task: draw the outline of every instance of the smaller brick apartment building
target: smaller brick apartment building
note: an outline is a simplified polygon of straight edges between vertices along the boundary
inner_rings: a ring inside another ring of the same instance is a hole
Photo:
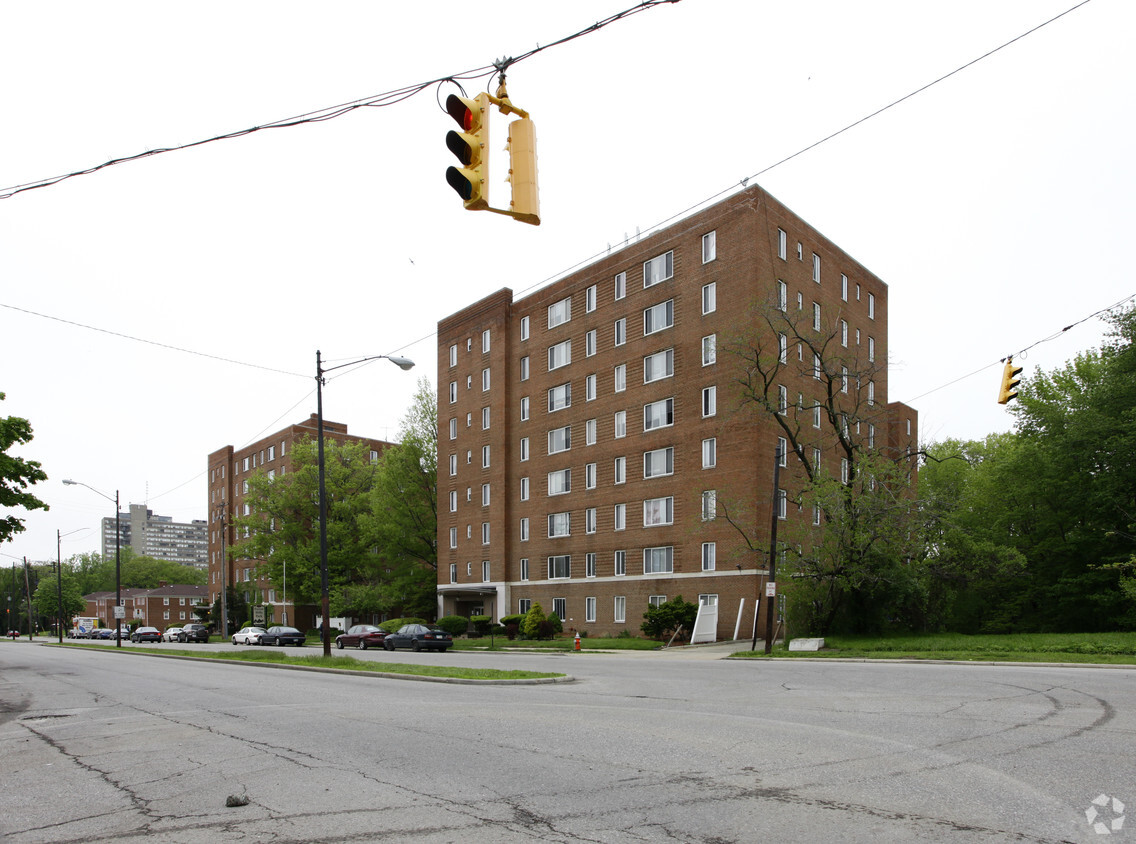
[[[258,575],[258,560],[231,557],[236,537],[233,522],[235,517],[249,514],[250,506],[244,499],[248,492],[248,480],[256,473],[265,473],[270,476],[283,475],[292,470],[291,456],[294,444],[299,440],[317,438],[317,415],[312,413],[307,420],[289,426],[243,448],[228,446],[214,451],[208,458],[209,567],[208,592],[210,605],[220,598],[221,586],[225,581],[243,592],[250,604],[268,604],[272,609],[272,624],[287,624],[306,630],[312,628],[319,608],[313,605],[297,605],[284,591],[285,584],[275,585]],[[370,449],[373,461],[390,444],[385,441],[349,434],[347,424],[330,421],[324,418],[325,441],[365,443]],[[221,565],[227,554],[227,566]]]
[[[122,605],[125,609],[125,623],[138,622],[140,626],[152,626],[163,632],[170,627],[180,627],[186,623],[199,621],[192,610],[197,606],[208,601],[208,590],[206,586],[197,585],[171,584],[162,581],[157,588],[125,588],[121,590]],[[83,597],[87,605],[83,615],[100,618],[104,626],[114,628],[113,609],[116,597],[115,591],[93,593]]]
[[[719,350],[738,337],[758,331],[757,343],[778,350],[778,335],[760,337],[758,313],[774,311],[832,339],[845,359],[872,362],[869,381],[842,380],[848,400],[873,409],[860,434],[865,443],[900,454],[916,450],[917,413],[887,399],[887,285],[764,190],[755,185],[517,301],[504,289],[443,318],[438,325],[438,575],[439,615],[508,614],[526,611],[534,602],[591,635],[638,634],[645,609],[679,595],[717,610],[716,638],[748,637],[765,623],[753,610],[767,579],[765,556],[751,551],[721,513],[728,500],[754,530],[754,548],[766,548],[773,514],[773,459],[782,433],[773,419],[741,405],[739,358]],[[814,377],[812,354],[781,337],[779,384],[783,412],[798,424],[811,451],[834,476],[842,467],[834,438],[810,427],[826,382]],[[812,518],[785,503],[802,484],[800,467],[790,460],[780,474],[780,519]]]

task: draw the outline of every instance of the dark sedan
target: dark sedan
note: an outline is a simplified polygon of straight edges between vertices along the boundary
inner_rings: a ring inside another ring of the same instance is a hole
[[[366,650],[370,647],[382,647],[387,633],[377,626],[365,624],[353,625],[347,632],[336,637],[335,643],[338,650],[347,647],[355,647],[362,650]]]
[[[130,640],[135,643],[146,642],[160,642],[162,638],[161,634],[155,627],[143,626],[137,628],[130,636]]]
[[[410,624],[402,627],[395,633],[387,634],[384,640],[384,647],[391,652],[397,648],[409,648],[415,651],[426,649],[432,649],[444,652],[453,645],[451,634],[441,629],[420,624]]]
[[[289,645],[304,646],[306,636],[296,628],[284,626],[274,626],[267,629],[261,636],[259,641],[261,645],[271,645],[284,646]]]

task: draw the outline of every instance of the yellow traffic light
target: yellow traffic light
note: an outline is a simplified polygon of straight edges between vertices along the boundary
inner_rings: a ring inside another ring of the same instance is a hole
[[[447,97],[446,110],[461,128],[461,132],[451,130],[446,137],[446,145],[464,167],[459,168],[452,166],[446,170],[447,181],[464,201],[464,207],[469,210],[488,210],[488,157],[490,96],[486,93],[480,93],[477,97],[470,99],[451,94]]]
[[[1019,376],[1023,368],[1014,366],[1012,356],[1005,363],[1001,386],[999,394],[998,403],[1005,405],[1011,400],[1017,397],[1018,394],[1016,388],[1020,382]]]
[[[512,189],[511,214],[517,220],[535,225],[540,225],[535,125],[531,119],[525,118],[510,122],[507,148],[510,162],[509,181]]]

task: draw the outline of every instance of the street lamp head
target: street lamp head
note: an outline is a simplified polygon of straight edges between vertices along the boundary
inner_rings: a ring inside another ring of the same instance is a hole
[[[388,356],[388,359],[402,370],[407,371],[413,368],[415,364],[412,360],[398,356]]]
[[[61,482],[65,485],[77,485],[78,482],[75,481],[70,479],[65,479]]]

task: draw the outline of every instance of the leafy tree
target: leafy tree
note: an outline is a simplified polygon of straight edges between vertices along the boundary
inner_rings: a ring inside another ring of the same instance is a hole
[[[250,612],[249,603],[245,600],[244,593],[229,585],[226,589],[226,611],[229,620],[228,629],[230,633],[238,631],[249,620]],[[219,598],[214,601],[212,606],[206,609],[207,615],[200,616],[216,633],[223,630],[221,623],[221,602]]]
[[[693,629],[697,616],[699,604],[685,601],[680,595],[657,606],[650,606],[645,613],[641,629],[648,637],[666,641],[680,626],[688,638]]]
[[[533,639],[538,639],[541,635],[541,626],[546,620],[546,616],[539,602],[533,602],[529,610],[525,615],[520,627],[520,631],[526,638]]]
[[[67,630],[70,619],[84,612],[86,605],[74,576],[64,568],[61,578],[57,580],[53,573],[45,571],[33,595],[33,606],[41,619],[55,619],[59,614],[61,585],[64,626]]]
[[[0,417],[0,506],[6,510],[18,508],[26,510],[49,509],[48,505],[27,490],[29,486],[48,479],[39,462],[27,460],[10,454],[9,450],[15,445],[28,443],[34,438],[29,420],[17,417]],[[0,520],[0,544],[6,542],[15,534],[25,530],[23,520],[14,515],[4,515]],[[0,391],[0,401],[5,400],[5,394]]]

